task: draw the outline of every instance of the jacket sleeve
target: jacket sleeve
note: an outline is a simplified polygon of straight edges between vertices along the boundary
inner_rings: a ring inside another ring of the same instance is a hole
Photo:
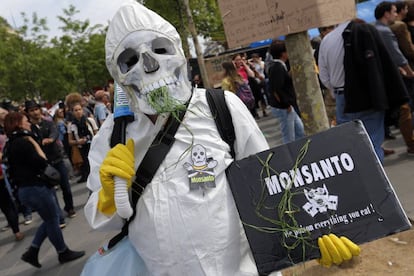
[[[57,126],[52,122],[47,121],[48,126],[49,130],[49,133],[48,138],[50,138],[54,140],[55,141],[57,140],[59,136],[59,132]]]
[[[391,29],[395,35],[397,39],[399,47],[399,48],[405,57],[412,62],[414,61],[414,46],[411,39],[411,36],[408,30],[407,25],[403,22],[397,22],[392,25],[391,24]]]
[[[379,28],[380,33],[384,43],[395,64],[398,66],[403,66],[407,64],[407,60],[401,52],[399,48],[398,42],[396,37],[389,27],[385,28]]]
[[[25,165],[26,167],[30,167],[34,172],[39,172],[43,170],[47,165],[47,160],[40,156],[31,142],[22,137],[13,141],[13,145],[12,149],[9,153],[10,162],[13,163],[12,160],[16,160],[15,161]],[[18,173],[20,172],[15,172]]]
[[[275,63],[274,65],[269,68],[269,84],[271,96],[275,97],[277,102],[279,102],[281,106],[285,106],[286,108],[291,105],[290,104],[288,98],[286,97],[286,93],[284,90],[286,78],[285,77],[287,73],[286,71],[280,63]]]

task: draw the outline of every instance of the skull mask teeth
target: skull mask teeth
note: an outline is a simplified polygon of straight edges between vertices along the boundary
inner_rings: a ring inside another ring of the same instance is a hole
[[[154,104],[149,99],[150,95],[161,89],[165,90],[168,95],[165,99],[160,99],[159,103],[167,102],[167,98],[172,99],[174,106],[185,103],[189,98],[191,94],[191,90],[187,76],[186,60],[180,49],[166,36],[158,32],[145,30],[130,33],[119,44],[114,54],[114,61],[116,61],[118,82],[124,87],[127,92],[134,107],[147,114],[153,114],[162,112],[162,106],[160,109],[154,108]],[[171,112],[171,102],[166,111]]]

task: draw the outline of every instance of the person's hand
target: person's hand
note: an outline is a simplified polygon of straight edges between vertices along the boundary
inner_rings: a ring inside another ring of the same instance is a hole
[[[87,142],[86,138],[81,138],[77,141],[79,145],[83,145],[86,144],[86,140]]]
[[[44,138],[42,141],[42,145],[47,145],[53,143],[54,140],[51,138]]]
[[[120,191],[124,194],[124,190],[126,191],[131,185],[131,180],[135,174],[134,167],[135,160],[134,159],[134,141],[130,138],[125,145],[119,144],[114,147],[109,151],[102,164],[99,171],[102,187],[99,193],[98,210],[106,215],[113,215],[116,210],[115,199],[115,184],[114,177],[117,177],[117,181],[119,184],[118,178],[124,181],[118,185]],[[122,196],[121,200],[128,201],[123,204],[129,204],[129,200],[128,196]],[[123,184],[126,189],[120,189]]]
[[[404,77],[408,76],[407,75],[407,72],[401,67],[398,67],[400,74]]]
[[[412,71],[406,71],[406,74],[404,75],[403,76],[407,78],[414,78],[414,72]]]
[[[344,236],[338,237],[334,234],[329,234],[318,238],[318,244],[321,254],[321,258],[317,260],[320,264],[326,267],[329,267],[333,264],[339,265],[345,261],[351,260],[354,256],[358,256],[361,250],[359,246]]]

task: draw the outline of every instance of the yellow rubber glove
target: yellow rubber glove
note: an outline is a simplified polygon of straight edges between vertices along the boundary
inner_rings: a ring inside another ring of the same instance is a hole
[[[359,255],[361,250],[359,246],[347,238],[343,236],[339,238],[334,234],[330,234],[328,235],[324,235],[318,238],[318,244],[321,254],[321,258],[318,260],[320,264],[326,267],[330,267],[332,264],[340,265],[342,262],[350,260],[355,256]]]
[[[102,188],[99,192],[98,210],[104,214],[109,216],[113,215],[116,210],[114,199],[114,176],[127,180],[127,187],[130,188],[132,179],[135,174],[134,167],[134,143],[133,139],[129,139],[125,145],[119,144],[112,148],[107,154],[101,166],[99,171]]]

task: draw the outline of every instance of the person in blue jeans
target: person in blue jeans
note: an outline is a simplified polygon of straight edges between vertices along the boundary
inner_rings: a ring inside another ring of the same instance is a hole
[[[44,240],[48,238],[55,248],[58,254],[58,259],[60,263],[68,262],[82,257],[85,253],[84,251],[73,251],[69,249],[65,243],[62,232],[59,226],[59,208],[56,203],[55,190],[50,188],[38,177],[47,165],[47,159],[45,154],[38,143],[34,140],[34,136],[31,132],[31,125],[27,117],[20,113],[16,112],[11,112],[6,116],[4,126],[6,134],[9,139],[6,145],[10,175],[11,178],[18,188],[18,194],[21,202],[37,212],[43,221],[37,230],[30,247],[21,257],[22,260],[38,268],[42,267],[38,260],[38,256],[39,250]]]
[[[269,52],[273,59],[272,61],[267,62],[267,66],[266,71],[268,75],[268,102],[271,107],[271,111],[274,117],[279,121],[281,129],[283,143],[289,143],[305,136],[304,127],[300,114],[296,99],[296,94],[294,88],[292,79],[290,75],[286,64],[288,60],[288,53],[284,41],[274,40],[269,47]]]
[[[69,181],[68,171],[63,159],[63,149],[57,142],[59,134],[57,127],[53,122],[45,120],[42,116],[39,104],[32,100],[30,100],[25,102],[25,110],[29,117],[31,124],[31,130],[35,136],[38,143],[41,147],[50,163],[55,169],[59,171],[61,177],[60,186],[62,191],[64,203],[65,204],[64,209],[67,213],[69,218],[73,218],[77,215],[74,209],[71,187]]]
[[[284,144],[292,142],[305,136],[303,123],[301,119],[298,115],[293,107],[289,107],[288,109],[281,109],[272,107],[271,110],[273,116],[279,121],[282,135],[282,141]]]

